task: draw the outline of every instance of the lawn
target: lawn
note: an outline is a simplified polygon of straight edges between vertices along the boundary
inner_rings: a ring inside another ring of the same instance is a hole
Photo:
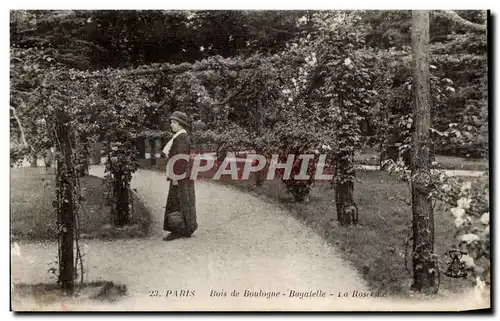
[[[313,186],[310,203],[296,203],[291,196],[286,194],[282,183],[266,182],[259,188],[252,182],[226,182],[248,192],[257,194],[271,202],[278,202],[287,208],[295,216],[340,250],[344,258],[355,267],[373,290],[383,291],[389,295],[408,295],[411,278],[405,267],[405,243],[411,224],[411,208],[404,200],[409,200],[409,187],[384,171],[359,171],[357,175],[355,197],[359,210],[359,225],[349,227],[341,227],[337,225],[334,190],[325,185]],[[441,209],[435,210],[435,249],[440,258],[441,281],[440,293],[463,291],[469,284],[467,280],[447,278],[444,274],[448,260],[445,254],[454,244],[454,220],[452,214]],[[411,271],[411,262],[407,266]]]
[[[56,239],[55,227],[56,219],[52,204],[55,199],[55,177],[52,171],[46,172],[44,168],[36,168],[25,167],[21,168],[12,168],[10,172],[10,190],[11,240],[49,240]],[[106,187],[103,179],[91,175],[80,178],[83,200],[81,201],[82,209],[79,214],[81,238],[118,238],[141,237],[148,235],[151,218],[147,209],[134,194],[133,198],[133,212],[130,226],[122,228],[117,228],[113,226],[110,214],[110,207],[105,204]]]
[[[488,160],[483,158],[479,159],[457,157],[453,156],[435,155],[435,161],[440,165],[436,166],[442,169],[468,170],[487,171],[489,167]],[[354,158],[356,164],[371,165],[379,165],[378,157],[379,157],[378,152],[373,149],[367,148],[357,152]]]

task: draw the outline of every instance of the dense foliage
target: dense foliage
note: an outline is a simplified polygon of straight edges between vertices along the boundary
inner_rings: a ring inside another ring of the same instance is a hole
[[[11,114],[12,135],[17,136],[20,120],[29,148],[13,146],[11,156],[13,162],[24,154],[42,154],[47,149],[61,143],[56,131],[65,128],[76,168],[84,176],[91,144],[97,141],[103,142],[107,153],[106,174],[109,184],[115,225],[127,224],[130,198],[128,194],[131,175],[137,169],[134,139],[147,130],[168,131],[168,115],[177,110],[183,111],[203,125],[192,133],[195,146],[212,146],[222,159],[226,152],[251,149],[270,158],[272,154],[278,154],[283,162],[289,154],[327,155],[327,164],[333,173],[338,216],[340,225],[356,224],[358,215],[353,196],[355,178],[354,154],[366,145],[374,146],[388,158],[396,159],[400,154],[410,159],[413,118],[409,11],[268,12],[258,11],[12,11],[11,16],[11,104],[17,115]],[[487,153],[487,84],[486,34],[472,32],[436,15],[431,22],[431,80],[432,144],[435,152],[472,157],[484,157]],[[295,180],[302,163],[296,158],[292,177],[284,180],[288,190],[298,202],[305,200],[315,179]],[[483,217],[487,207],[479,194],[462,194],[453,197],[479,200],[475,209],[457,207],[472,217]],[[459,13],[471,21],[484,23],[484,16],[467,11]],[[488,256],[484,252],[469,248],[473,261]],[[461,227],[464,235],[476,233],[469,228]],[[477,248],[489,247],[484,238]],[[309,166],[308,173],[314,175],[314,168]],[[56,159],[67,156],[56,152]]]

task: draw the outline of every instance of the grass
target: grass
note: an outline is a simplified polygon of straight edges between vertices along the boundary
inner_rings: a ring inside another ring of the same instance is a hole
[[[46,172],[44,168],[34,168],[25,167],[10,169],[11,179],[10,185],[11,240],[51,240],[56,239],[55,225],[56,219],[52,204],[55,199],[55,177],[52,171]],[[113,226],[110,214],[110,207],[105,204],[106,188],[103,179],[92,176],[84,176],[80,181],[83,199],[81,203],[82,209],[79,214],[80,218],[80,234],[82,238],[119,238],[142,237],[148,235],[151,220],[150,213],[137,197],[133,194],[133,201],[134,209],[129,227],[117,228]]]
[[[53,283],[48,284],[44,283],[39,283],[37,284],[17,284],[13,285],[12,298],[14,305],[22,305],[26,299],[31,299],[39,306],[41,306],[60,302],[64,297],[62,294],[60,285]],[[75,285],[75,298],[82,300],[90,300],[114,302],[127,294],[127,288],[126,286],[107,281],[99,281],[97,282],[92,282]]]
[[[454,170],[468,170],[487,171],[489,167],[488,160],[483,158],[479,159],[465,158],[453,156],[435,155],[435,161],[439,164],[439,168],[443,169]],[[371,165],[379,165],[379,160],[378,162],[379,154],[375,150],[367,148],[362,150],[355,155],[354,159],[356,164]]]
[[[341,227],[337,225],[334,191],[327,185],[314,186],[312,190],[310,203],[296,203],[291,196],[286,194],[283,183],[266,182],[260,187],[256,187],[253,181],[241,182],[221,182],[225,184],[231,184],[244,191],[256,194],[272,202],[277,202],[286,208],[296,217],[340,250],[345,260],[349,261],[361,274],[372,290],[381,291],[389,295],[405,296],[409,294],[411,278],[405,267],[405,243],[411,224],[411,207],[403,202],[410,197],[408,186],[383,171],[357,172],[358,181],[355,186],[355,200],[359,209],[359,222],[357,226]],[[450,279],[444,275],[448,260],[445,254],[455,244],[454,235],[454,222],[452,214],[439,208],[435,213],[435,250],[440,258],[441,281],[440,293],[459,293],[469,286],[468,280]],[[408,261],[408,270],[412,264]]]

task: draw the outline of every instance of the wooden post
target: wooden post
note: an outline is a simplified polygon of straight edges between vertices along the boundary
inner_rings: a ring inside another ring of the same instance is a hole
[[[101,164],[101,151],[103,146],[102,142],[96,142],[93,144],[92,153],[92,162],[94,165],[98,165]]]
[[[150,159],[151,157],[151,153],[152,151],[150,138],[146,137],[144,138],[145,152],[145,159]]]
[[[155,158],[161,158],[161,152],[163,148],[162,144],[161,139],[160,137],[154,139],[155,147]]]
[[[148,140],[150,141],[151,153],[150,163],[152,166],[156,165],[156,147],[155,138],[149,138]]]
[[[36,153],[32,153],[30,157],[30,167],[37,167],[37,165],[38,157]]]

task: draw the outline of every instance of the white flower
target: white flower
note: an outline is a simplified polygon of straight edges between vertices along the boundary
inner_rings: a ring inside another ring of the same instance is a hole
[[[117,151],[118,149],[119,148],[115,146],[113,147],[112,148],[113,151]]]
[[[451,187],[449,184],[443,184],[441,187],[444,192],[450,192],[452,188]]]
[[[298,21],[299,24],[303,24],[307,23],[308,20],[306,16],[303,16],[299,18]]]
[[[465,210],[462,208],[451,208],[450,210],[454,216],[455,218],[459,219],[459,218],[461,219],[465,213]]]
[[[488,213],[484,213],[481,217],[480,221],[485,225],[488,225],[489,223],[489,211]]]
[[[457,205],[459,208],[468,209],[470,208],[471,199],[466,198],[462,198],[457,201]]]
[[[469,181],[465,182],[464,182],[461,187],[461,192],[464,192],[471,189],[471,182]]]
[[[200,50],[202,53],[205,49],[203,46],[200,46]]]
[[[317,154],[321,153],[317,150],[314,150],[315,155],[316,154]]]
[[[351,62],[350,58],[346,58],[344,61],[344,65],[348,66],[351,65],[352,61]]]
[[[476,285],[474,289],[476,297],[476,300],[481,301],[483,298],[484,293],[485,295],[486,286],[485,282],[481,280],[479,276],[477,276],[476,279]]]
[[[474,265],[474,260],[471,256],[467,255],[463,255],[465,256],[462,256],[461,261],[465,263],[466,267],[470,267],[469,268],[474,266],[475,264]]]
[[[288,100],[290,102],[292,102],[293,101],[292,97],[289,97]]]
[[[466,235],[462,235],[461,240],[467,242],[467,244],[469,244],[473,241],[479,241],[479,236],[475,234],[464,234]]]
[[[461,218],[456,218],[455,221],[455,225],[458,229],[459,228],[463,225],[465,221]]]

